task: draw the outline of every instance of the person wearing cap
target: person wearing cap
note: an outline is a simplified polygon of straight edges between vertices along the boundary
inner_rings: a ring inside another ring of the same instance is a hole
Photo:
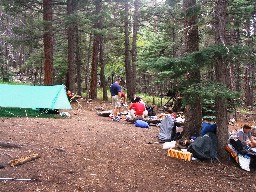
[[[118,112],[121,107],[121,101],[120,103],[121,95],[121,88],[120,84],[121,80],[120,78],[116,78],[115,84],[114,82],[110,87],[110,91],[112,99],[113,111],[112,109],[113,117],[113,121],[120,121],[120,118],[118,116]]]
[[[256,142],[253,138],[251,132],[251,126],[250,126],[246,124],[244,124],[241,130],[238,131],[237,136],[240,141],[247,145],[251,147],[255,147],[256,146]]]

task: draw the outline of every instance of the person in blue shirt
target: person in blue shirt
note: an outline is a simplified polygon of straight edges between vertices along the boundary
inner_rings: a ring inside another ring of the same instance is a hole
[[[253,138],[251,133],[251,129],[252,127],[246,124],[244,124],[241,130],[238,131],[237,136],[239,140],[245,144],[251,146],[249,147],[254,147],[256,146],[256,142]]]
[[[120,102],[121,96],[121,88],[120,84],[121,80],[120,78],[117,78],[115,82],[116,83],[113,83],[110,87],[110,91],[112,100],[113,110],[112,109],[113,117],[113,121],[120,121],[120,118],[118,116],[118,112],[121,107],[121,100]]]

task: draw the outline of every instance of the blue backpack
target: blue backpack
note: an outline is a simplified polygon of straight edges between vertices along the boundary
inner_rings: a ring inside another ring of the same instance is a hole
[[[216,124],[206,123],[208,122],[203,122],[202,124],[201,133],[200,131],[200,136],[202,136],[209,132],[214,133],[216,134],[217,126]]]

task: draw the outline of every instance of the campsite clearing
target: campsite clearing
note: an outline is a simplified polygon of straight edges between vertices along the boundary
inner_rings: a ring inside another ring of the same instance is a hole
[[[0,180],[0,191],[30,192],[35,191],[42,191],[46,192],[57,191],[65,192],[74,191],[97,191],[101,192],[108,191],[182,191],[256,191],[256,184],[254,184],[256,177],[255,172],[246,172],[228,160],[220,164],[216,162],[185,161],[167,156],[167,150],[162,150],[162,144],[154,143],[157,139],[159,128],[155,126],[150,126],[150,129],[141,129],[126,121],[112,122],[110,118],[97,115],[95,108],[100,106],[106,109],[110,109],[110,103],[102,103],[94,101],[90,103],[82,102],[72,104],[73,110],[66,110],[71,114],[71,118],[16,118],[1,118],[0,137],[0,142],[4,142],[14,144],[7,147],[0,146],[0,164],[4,166],[0,171],[0,178],[12,178],[33,179],[31,180]],[[36,153],[41,157],[17,166],[12,167],[7,163],[14,159],[30,155]],[[235,124],[232,128],[239,128],[240,125]]]

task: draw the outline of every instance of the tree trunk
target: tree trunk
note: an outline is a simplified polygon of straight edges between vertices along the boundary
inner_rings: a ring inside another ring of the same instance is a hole
[[[44,28],[43,40],[44,46],[44,85],[53,85],[53,38],[52,25],[53,11],[52,7],[53,1],[51,0],[43,0],[43,19],[45,23]]]
[[[241,91],[241,65],[238,60],[235,65],[235,91]]]
[[[90,77],[90,65],[91,51],[92,53],[91,48],[92,40],[93,36],[92,33],[90,33],[89,38],[88,44],[87,55],[87,62],[85,68],[85,92],[87,93],[86,95],[86,99],[90,98],[89,97],[89,93]]]
[[[92,57],[91,70],[91,75],[90,94],[90,98],[92,99],[96,99],[97,97],[97,78],[98,80],[97,73],[99,57],[99,51],[100,39],[100,35],[98,31],[94,32],[93,49]],[[96,29],[100,30],[102,25],[101,19],[102,19],[100,15],[101,14],[102,6],[102,2],[103,1],[99,0],[94,1],[96,9],[95,14],[98,18],[96,20],[94,25],[95,29]]]
[[[216,120],[218,128],[217,127],[218,147],[218,153],[221,158],[226,158],[229,156],[228,155],[225,150],[224,150],[227,143],[228,137],[228,131],[227,110],[227,100],[222,96],[217,96],[215,101],[216,113]],[[220,44],[221,45],[226,46],[225,35],[226,20],[227,14],[227,10],[228,0],[217,0],[215,10],[215,40],[216,44]],[[217,82],[218,82],[224,85],[224,86],[227,85],[227,81],[226,77],[227,71],[227,64],[223,58],[222,57],[218,57],[215,61],[215,68],[216,78]]]
[[[133,74],[132,76],[132,71],[130,57],[130,42],[129,38],[130,34],[129,29],[129,1],[127,0],[125,2],[125,18],[124,22],[125,26],[125,63],[126,81],[127,93],[127,97],[129,100],[133,98],[135,96],[132,93],[133,87],[134,85],[132,80]]]
[[[69,22],[67,34],[68,34],[68,64],[67,77],[67,81],[66,85],[71,92],[74,93],[76,92],[76,85],[75,87],[76,81],[76,54],[77,44],[76,23],[74,22]],[[74,14],[76,10],[76,0],[67,0],[67,15],[73,17]]]
[[[252,72],[252,66],[249,64],[248,64],[244,66],[244,101],[245,105],[249,107],[249,106],[252,107],[253,105],[253,94],[252,96],[253,92],[252,87],[253,83],[252,79],[252,75],[251,70]]]
[[[137,81],[136,76],[136,70],[137,52],[137,36],[139,24],[139,12],[140,0],[135,0],[134,3],[134,7],[133,24],[133,33],[132,48],[132,52],[131,50],[132,56],[132,64],[131,77],[132,75],[131,84],[135,85],[133,86],[132,86],[130,91],[130,95],[134,95],[136,92],[136,85]]]
[[[98,62],[99,46],[99,40],[97,35],[96,34],[94,35],[93,46],[92,58],[91,69],[91,75],[90,92],[90,98],[92,99],[96,99],[97,97],[97,74]]]
[[[77,76],[77,94],[81,96],[82,94],[82,68],[81,51],[81,47],[80,49],[81,45],[80,46],[81,39],[81,35],[79,31],[77,24],[75,28],[76,34],[76,38],[77,36],[76,43],[77,41],[76,48],[76,60]]]
[[[184,32],[185,38],[185,52],[187,53],[191,53],[199,50],[199,37],[198,33],[197,16],[196,14],[191,15],[189,13],[196,5],[196,0],[184,0],[183,3],[183,7],[185,14]],[[194,94],[193,95],[192,102],[188,105],[186,106],[185,111],[185,128],[186,126],[185,133],[184,132],[185,137],[198,136],[201,128],[202,120],[202,106],[201,99],[198,95]],[[187,75],[188,80],[195,83],[199,83],[200,81],[200,71],[198,70],[196,71],[190,71]],[[185,95],[185,97],[191,97],[191,95]]]
[[[99,57],[100,69],[100,84],[103,90],[103,100],[106,101],[108,100],[107,91],[106,81],[105,76],[105,65],[106,63],[104,61],[104,48],[103,37],[101,37],[100,44],[100,49],[99,47],[100,51]]]
[[[246,63],[244,69],[245,67],[244,74],[244,102],[246,106],[248,106],[252,107],[253,105],[253,90],[254,84],[253,75],[252,70],[253,72],[253,67],[250,63]],[[250,36],[251,31],[250,26],[251,28],[250,21],[251,18],[250,18],[248,19],[247,20],[246,26],[247,42],[247,46],[249,47],[253,47],[253,44],[251,43]],[[249,55],[253,54],[251,53],[251,51]]]

